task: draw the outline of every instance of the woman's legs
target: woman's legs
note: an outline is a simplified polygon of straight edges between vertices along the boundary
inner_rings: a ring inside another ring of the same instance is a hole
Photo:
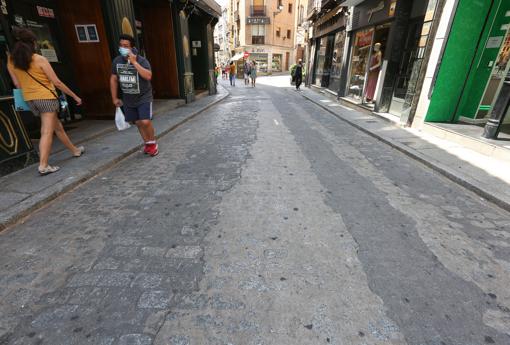
[[[39,167],[40,169],[48,167],[48,161],[52,145],[53,138],[53,134],[55,130],[55,120],[57,117],[55,112],[50,113],[41,113],[41,135],[39,143],[39,150],[40,162]]]
[[[56,134],[58,138],[69,151],[73,154],[79,154],[80,150],[73,144],[65,131],[61,122],[56,115],[55,117],[54,115],[54,122],[55,122],[54,126],[55,134]]]

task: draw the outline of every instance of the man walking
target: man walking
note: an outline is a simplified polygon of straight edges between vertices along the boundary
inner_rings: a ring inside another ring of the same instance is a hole
[[[231,62],[230,65],[230,71],[229,75],[230,81],[230,85],[235,87],[236,71],[236,67],[234,62]]]
[[[302,60],[300,59],[298,62],[297,66],[295,68],[295,74],[296,90],[300,90],[300,86],[302,82],[303,72]]]
[[[154,157],[159,153],[152,122],[152,103],[153,99],[151,82],[152,74],[150,63],[144,57],[137,55],[134,38],[129,35],[121,35],[119,39],[119,55],[112,61],[112,73],[110,79],[110,87],[113,104],[117,107],[122,107],[125,115],[126,121],[134,123],[137,127],[145,144],[144,153]],[[122,99],[119,98],[118,91],[119,87],[122,93]]]

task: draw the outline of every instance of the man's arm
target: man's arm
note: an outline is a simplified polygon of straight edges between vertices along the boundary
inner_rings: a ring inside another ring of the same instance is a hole
[[[117,75],[113,74],[112,74],[110,78],[110,88],[112,99],[112,103],[117,107],[118,107],[122,106],[122,102],[118,97],[118,79]]]
[[[150,81],[152,78],[152,71],[148,68],[143,67],[137,60],[137,56],[133,54],[130,52],[128,56],[128,58],[130,62],[137,70],[140,76],[144,79]]]

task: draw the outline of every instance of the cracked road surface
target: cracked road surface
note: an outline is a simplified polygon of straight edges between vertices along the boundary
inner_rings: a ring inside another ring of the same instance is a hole
[[[388,344],[456,345],[510,344],[510,215],[373,138],[349,126],[280,84],[289,78],[261,78],[256,89],[239,84],[228,98],[160,140],[160,155],[153,159],[137,153],[30,216],[23,222],[0,234],[0,344],[203,345],[310,345],[323,344],[384,345]]]

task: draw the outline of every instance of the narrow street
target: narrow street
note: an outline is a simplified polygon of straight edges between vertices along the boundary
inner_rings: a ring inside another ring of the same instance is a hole
[[[203,345],[376,345],[390,344],[429,345],[457,345],[510,344],[510,214],[489,203],[383,143],[345,123],[301,96],[288,85],[289,76],[259,78],[257,88],[246,87],[240,79],[234,89],[221,80],[231,96],[160,139],[160,154],[154,159],[137,152],[107,171],[66,194],[0,234],[0,344]]]

